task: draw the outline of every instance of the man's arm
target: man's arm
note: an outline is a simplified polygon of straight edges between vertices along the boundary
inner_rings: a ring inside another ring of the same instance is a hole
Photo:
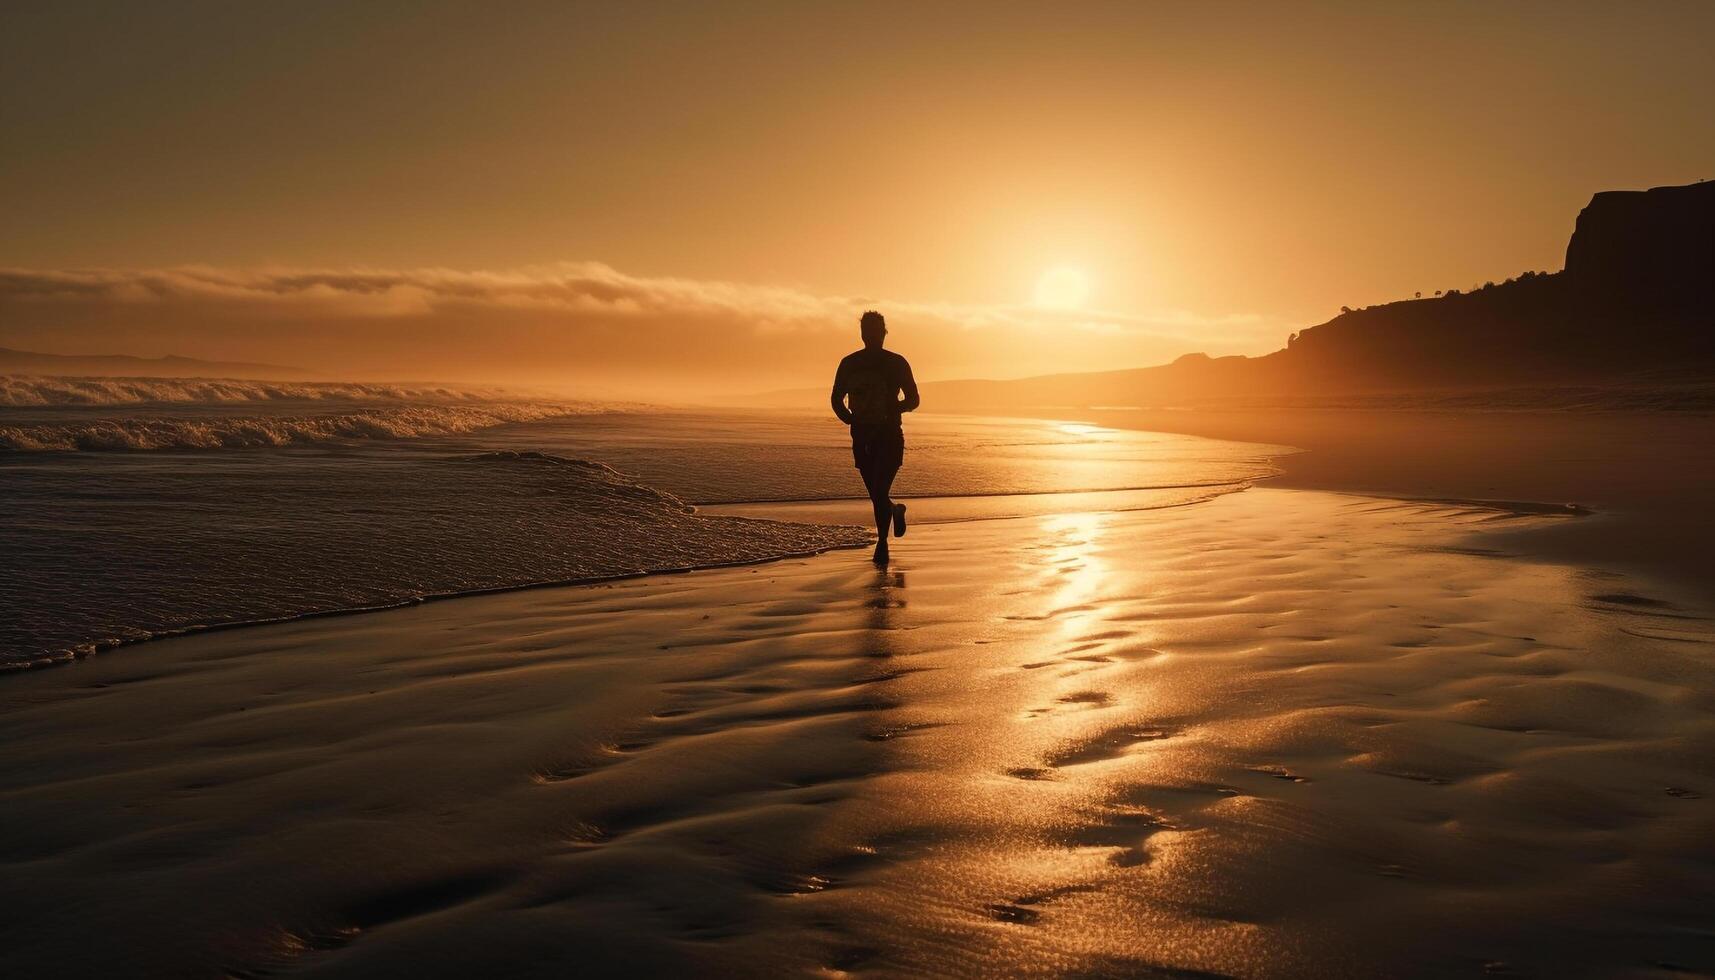
[[[903,367],[903,377],[901,381],[901,387],[903,391],[903,399],[898,406],[901,414],[910,412],[920,407],[920,398],[917,386],[908,361],[901,358],[901,363]]]
[[[853,417],[845,402],[846,394],[843,375],[843,370],[837,370],[830,397],[831,406],[835,415],[845,424],[852,425]]]

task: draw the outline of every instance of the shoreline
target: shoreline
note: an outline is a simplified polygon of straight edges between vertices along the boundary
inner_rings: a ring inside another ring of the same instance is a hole
[[[837,551],[858,550],[873,546],[867,541],[753,559],[711,562],[681,567],[653,569],[560,580],[552,580],[412,596],[392,603],[318,610],[259,619],[191,625],[163,630],[144,637],[95,640],[88,648],[28,661],[0,660],[0,679],[12,673],[41,670],[74,663],[110,651],[186,636],[331,617],[362,615],[458,599],[529,590],[580,587],[658,576],[765,565]],[[903,500],[975,504],[972,516],[943,517],[915,522],[925,524],[1017,519],[1051,513],[1120,512],[1195,505],[1225,493],[1242,492],[1252,484],[1213,483],[1159,488],[1131,488],[1109,491],[1068,491],[1040,494],[999,494],[897,498]],[[863,527],[868,513],[866,498],[824,498],[800,501],[773,501],[695,505],[695,513],[739,519]],[[1134,497],[1136,502],[1083,510],[1032,509],[1020,510],[1005,508],[1005,501],[1047,500],[1061,502],[1100,496],[1107,498]],[[804,512],[815,508],[856,511],[859,521],[816,520]],[[1153,496],[1156,492],[1202,490],[1210,493],[1162,502]]]
[[[535,582],[414,596],[385,604],[319,610],[259,619],[194,625],[163,630],[147,636],[96,641],[89,648],[31,661],[0,661],[0,676],[73,664],[111,651],[182,637],[316,619],[369,614],[453,600],[530,590],[583,587],[643,578],[756,566],[872,547],[867,541],[763,558],[713,562],[674,568],[652,569],[581,578]],[[1202,484],[1163,488],[1130,488],[1107,491],[1062,491],[1053,493],[902,497],[896,500],[954,505],[962,515],[931,514],[927,519],[913,516],[911,526],[1024,519],[1058,514],[1119,513],[1193,506],[1229,493],[1243,493],[1255,484]],[[791,500],[695,505],[696,513],[743,519],[864,527],[860,521],[869,514],[864,498],[823,498],[803,501]],[[1592,513],[1570,503],[1559,508],[1549,504],[1515,501],[1489,501],[1397,496],[1384,498],[1404,502],[1480,508],[1521,516],[1587,516]],[[1078,498],[1104,498],[1109,504],[1058,509],[1007,508],[1005,501],[1027,502],[1042,499],[1063,502]],[[1166,502],[1149,495],[1158,491],[1193,490],[1220,491]],[[859,520],[831,519],[855,515]]]
[[[1440,496],[1345,486],[1338,481],[1302,479],[1293,463],[1317,452],[1282,441],[1258,439],[1250,431],[1234,431],[1218,412],[1215,419],[1170,427],[1153,418],[1147,432],[1177,433],[1281,449],[1267,457],[1277,472],[1252,481],[1191,483],[1148,487],[1020,493],[899,496],[898,500],[937,508],[912,514],[913,526],[971,521],[1017,519],[1063,513],[1119,513],[1199,504],[1261,485],[1294,489],[1308,489],[1428,504],[1480,507],[1514,512],[1613,519],[1613,514],[1572,502]],[[522,590],[582,586],[642,577],[770,563],[815,555],[831,550],[852,550],[870,546],[861,542],[766,557],[540,581],[411,596],[389,603],[317,610],[263,618],[176,627],[133,638],[106,638],[60,655],[0,663],[0,677],[67,664],[121,648],[184,636],[324,617],[356,615],[461,598]],[[694,504],[695,514],[702,516],[867,528],[870,518],[865,498],[852,496]],[[1069,410],[1063,417],[1016,416],[1038,422],[1086,420],[1125,429],[1136,409],[1098,409],[1081,411]],[[1165,413],[1192,423],[1197,413]],[[1104,418],[1114,412],[1127,413],[1128,419]],[[1684,583],[1663,582],[1671,592]],[[1544,528],[1523,533],[1540,537]]]
[[[1430,438],[1421,453],[1428,458],[1406,472],[1388,469],[1395,464],[1376,449],[1386,443],[1400,456],[1391,424],[1435,431],[1424,418],[1476,430],[1514,424],[1519,412],[1504,417],[1455,412],[1392,412],[1382,419],[1340,411],[1288,412],[1144,412],[1130,408],[1062,412],[1061,417],[1018,416],[1038,422],[1076,421],[1147,432],[1174,433],[1245,443],[1276,451],[1266,457],[1275,474],[1244,482],[1206,482],[1108,490],[898,497],[913,505],[912,525],[1075,512],[1124,511],[1200,503],[1257,485],[1347,493],[1428,503],[1449,503],[1582,516],[1578,523],[1524,531],[1509,545],[1547,558],[1645,574],[1681,602],[1705,605],[1715,600],[1715,568],[1700,560],[1702,543],[1715,551],[1715,522],[1682,505],[1661,514],[1662,492],[1610,494],[1611,474],[1597,472],[1587,494],[1560,493],[1605,467],[1601,460],[1564,475],[1570,479],[1519,481],[1497,464],[1493,447],[1481,447],[1476,459],[1458,458],[1474,439]],[[62,653],[0,663],[0,676],[67,663],[123,647],[183,635],[331,615],[350,615],[501,591],[589,584],[631,577],[781,560],[824,550],[820,548],[751,559],[532,581],[401,597],[396,601],[151,630],[134,638],[108,636]],[[865,529],[871,521],[864,499],[848,497],[696,504],[700,517],[732,517]],[[1715,438],[1715,419],[1621,416],[1629,426],[1673,426]],[[1555,421],[1562,442],[1589,430],[1588,418]],[[1704,466],[1715,480],[1715,453],[1704,452]],[[1354,457],[1373,453],[1377,459],[1354,466]],[[1685,484],[1697,486],[1696,466]],[[1601,424],[1611,429],[1617,418],[1606,417]],[[1526,499],[1516,491],[1540,491]],[[862,548],[862,542],[835,547]]]
[[[12,910],[0,956],[15,972],[204,974],[423,975],[610,973],[1190,973],[1255,977],[1508,969],[1559,976],[1647,972],[1652,962],[1715,969],[1715,951],[1699,936],[1715,881],[1701,857],[1715,825],[1715,711],[1711,621],[1661,602],[1648,584],[1505,553],[1497,537],[1558,518],[1261,486],[1189,508],[1043,515],[914,527],[887,570],[835,554],[669,577],[649,576],[185,636],[0,682],[0,897]]]
[[[763,558],[716,562],[683,567],[652,569],[573,579],[535,582],[415,596],[386,604],[317,610],[269,618],[195,625],[169,629],[141,637],[94,641],[91,649],[71,651],[68,655],[25,661],[0,661],[0,677],[78,663],[91,657],[114,650],[196,635],[335,617],[354,616],[409,608],[427,604],[531,590],[593,586],[650,577],[688,574],[693,572],[767,565],[783,561],[816,557],[824,553],[870,547],[869,543],[859,542]]]
[[[863,513],[838,528],[823,521],[775,525],[733,520],[707,508],[694,518],[683,500],[850,492],[856,482],[826,428],[796,417],[776,420],[760,445],[745,420],[703,418],[694,436],[738,440],[736,450],[711,452],[690,435],[647,415],[567,426],[544,423],[498,429],[471,444],[427,442],[427,451],[362,448],[349,453],[227,452],[195,457],[51,454],[30,461],[0,457],[12,469],[5,499],[25,518],[7,527],[0,651],[5,672],[61,662],[135,642],[211,627],[264,623],[302,615],[378,609],[502,588],[601,581],[607,577],[772,559],[870,540]],[[914,477],[924,487],[1005,491],[1117,480],[1174,489],[1144,491],[1152,506],[1231,490],[1268,467],[1259,447],[1236,447],[1173,436],[1125,438],[1155,449],[1154,455],[1092,452],[1074,437],[1060,453],[1081,468],[1062,473],[1034,443],[1063,438],[1057,427],[995,419],[987,426],[937,424],[924,429],[948,448],[989,437],[1015,447],[998,463],[970,466],[985,450],[966,447],[930,453]],[[999,507],[1043,512],[1087,507],[1086,497],[995,495]],[[686,455],[638,452],[638,439],[666,438]],[[783,440],[783,458],[756,456],[758,471],[734,460]],[[963,500],[969,513],[994,513],[996,505]],[[579,465],[580,456],[607,463]]]
[[[1685,601],[1715,607],[1715,564],[1705,557],[1715,551],[1715,509],[1708,508],[1706,488],[1715,484],[1715,415],[1696,413],[1425,410],[1403,409],[1367,413],[1340,409],[1220,410],[1067,409],[1058,418],[1116,428],[1294,447],[1302,451],[1272,457],[1280,473],[1265,482],[1270,487],[1354,493],[1414,500],[1527,501],[1552,506],[1568,503],[1591,509],[1589,519],[1547,531],[1526,532],[1517,544],[1546,559],[1647,575]]]

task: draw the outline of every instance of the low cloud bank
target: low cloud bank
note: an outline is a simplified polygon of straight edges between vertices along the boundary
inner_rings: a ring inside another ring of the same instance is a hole
[[[881,297],[819,295],[799,288],[629,275],[599,263],[564,263],[504,271],[256,268],[89,269],[85,270],[0,269],[0,345],[66,353],[121,353],[271,360],[311,366],[332,376],[554,383],[650,396],[697,395],[820,383],[837,357],[855,347],[857,314],[874,307],[888,314],[893,344],[911,356],[921,378],[1001,377],[1155,364],[1187,352],[1249,353],[1278,347],[1284,328],[1257,315],[1203,316],[1182,312],[1146,315],[897,301]]]

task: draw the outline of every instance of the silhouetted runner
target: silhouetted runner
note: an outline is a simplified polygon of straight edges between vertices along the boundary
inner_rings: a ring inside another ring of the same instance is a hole
[[[882,314],[869,310],[859,319],[864,348],[845,357],[838,366],[830,399],[835,414],[850,427],[854,462],[861,475],[873,505],[878,537],[874,558],[878,563],[887,561],[889,524],[895,537],[906,534],[905,505],[893,503],[888,495],[903,459],[904,443],[900,416],[917,408],[921,402],[909,363],[901,355],[882,349],[887,330]]]

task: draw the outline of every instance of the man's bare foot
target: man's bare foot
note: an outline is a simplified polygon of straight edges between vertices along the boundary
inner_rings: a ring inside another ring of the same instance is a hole
[[[899,503],[894,503],[892,510],[892,528],[894,537],[903,537],[906,532],[906,505]]]

